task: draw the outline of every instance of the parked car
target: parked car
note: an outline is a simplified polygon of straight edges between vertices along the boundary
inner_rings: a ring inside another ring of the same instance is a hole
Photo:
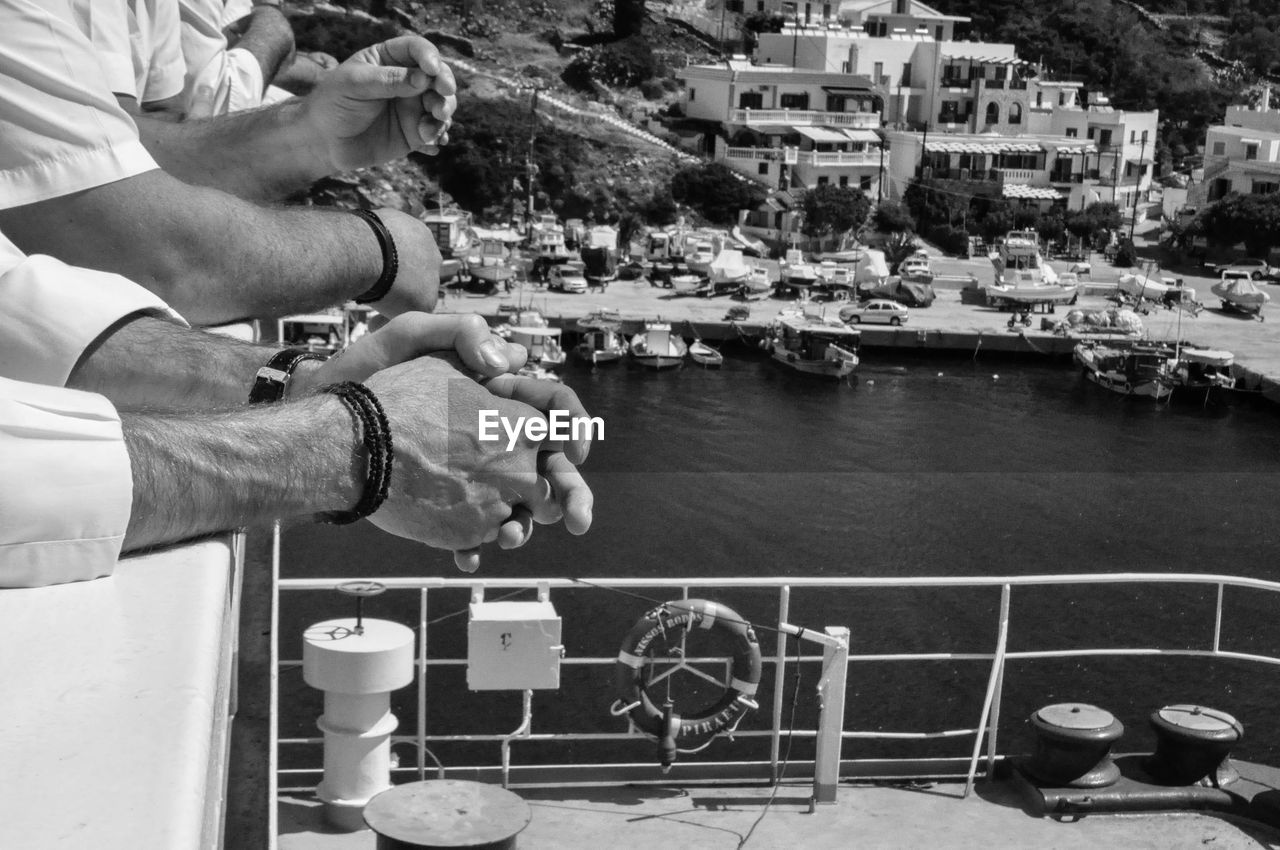
[[[1252,280],[1256,281],[1266,278],[1274,278],[1280,270],[1272,267],[1264,260],[1253,258],[1247,258],[1216,266],[1214,270],[1219,275],[1227,271],[1240,271],[1247,272]]]
[[[584,293],[588,291],[588,281],[583,273],[571,265],[553,265],[548,271],[548,288],[555,291],[560,291],[568,293]]]
[[[892,300],[877,298],[854,305],[843,307],[839,312],[839,317],[842,321],[850,324],[865,323],[881,323],[896,326],[904,323],[908,320],[909,311],[907,307]]]

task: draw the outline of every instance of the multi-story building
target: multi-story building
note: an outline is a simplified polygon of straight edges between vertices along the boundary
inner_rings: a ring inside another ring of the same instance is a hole
[[[756,64],[741,56],[722,63],[687,67],[679,73],[685,84],[684,107],[686,116],[716,128],[704,136],[703,151],[741,172],[775,188],[829,184],[854,186],[874,193],[878,187],[882,153],[878,133],[883,97],[865,76],[819,71],[774,64]]]
[[[1267,88],[1258,107],[1234,106],[1227,107],[1224,124],[1210,127],[1206,138],[1203,179],[1189,189],[1188,204],[1195,206],[1218,200],[1230,192],[1245,194],[1267,194],[1280,192],[1280,110],[1271,107],[1271,92]]]

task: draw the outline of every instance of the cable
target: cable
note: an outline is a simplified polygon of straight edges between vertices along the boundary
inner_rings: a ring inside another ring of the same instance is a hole
[[[794,681],[789,722],[787,730],[787,744],[782,757],[779,768],[779,774],[772,791],[761,812],[737,846],[739,850],[745,847],[775,801],[782,784],[789,761],[792,745],[794,741],[794,728],[801,681],[800,654],[797,650]]]

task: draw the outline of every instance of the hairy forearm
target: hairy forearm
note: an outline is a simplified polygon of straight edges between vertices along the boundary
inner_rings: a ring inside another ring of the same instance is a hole
[[[124,542],[125,551],[176,542],[196,536],[247,526],[263,526],[279,519],[307,518],[321,512],[352,509],[358,499],[364,476],[357,467],[356,439],[349,412],[335,396],[323,394],[299,402],[255,407],[193,417],[171,414],[125,414],[121,420],[133,474],[132,510]]]
[[[141,140],[158,164],[168,173],[185,182],[220,189],[242,198],[257,200],[279,199],[333,172],[334,168],[323,143],[304,118],[305,107],[301,100],[295,99],[271,106],[174,124],[141,117],[136,120]]]
[[[294,50],[294,39],[291,26],[279,8],[271,6],[256,6],[250,16],[248,27],[241,38],[236,42],[235,47],[249,52],[262,68],[264,84],[269,85],[279,72],[282,66]]]
[[[328,307],[362,293],[377,280],[382,268],[381,250],[368,225],[353,216],[310,208],[277,209],[261,207],[220,192],[184,184],[157,170],[83,192],[0,212],[0,229],[28,254],[46,253],[70,264],[118,273],[152,290],[193,324],[214,324],[249,317],[271,317]]]
[[[184,327],[156,317],[133,315],[107,330],[81,357],[69,376],[67,387],[103,394],[119,409],[142,408],[171,411],[225,408],[246,403],[256,371],[269,360],[276,349]]]

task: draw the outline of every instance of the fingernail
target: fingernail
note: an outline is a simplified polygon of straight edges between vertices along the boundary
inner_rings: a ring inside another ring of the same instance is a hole
[[[409,84],[415,88],[421,88],[426,86],[428,82],[428,78],[426,74],[419,70],[415,70],[409,74],[408,80]]]
[[[490,339],[485,341],[479,346],[479,350],[481,357],[488,366],[505,371],[509,364],[507,359],[499,349],[495,340]]]

